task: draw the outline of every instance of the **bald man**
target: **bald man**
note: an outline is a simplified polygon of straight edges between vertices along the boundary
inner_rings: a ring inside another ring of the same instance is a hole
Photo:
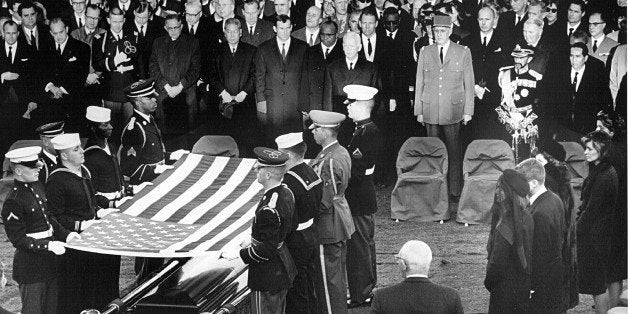
[[[428,278],[428,274],[432,257],[432,251],[426,243],[416,240],[412,240],[405,243],[395,258],[404,277],[404,281],[395,285],[380,289],[375,293],[371,307],[371,313],[420,313],[424,312],[435,313],[464,313],[458,291],[451,288],[432,283]]]
[[[321,9],[315,6],[311,6],[307,11],[305,19],[306,26],[296,30],[292,32],[291,36],[307,43],[309,47],[316,45],[320,43],[319,33],[320,29],[320,25],[322,21],[322,13]]]

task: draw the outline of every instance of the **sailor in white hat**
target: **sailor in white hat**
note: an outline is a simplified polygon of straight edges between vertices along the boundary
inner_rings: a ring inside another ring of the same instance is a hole
[[[298,272],[287,295],[286,313],[295,313],[300,311],[309,312],[315,312],[316,297],[313,290],[306,288],[313,286],[314,275],[313,271],[316,260],[316,243],[317,233],[313,223],[320,213],[319,209],[322,195],[322,181],[316,173],[308,164],[303,161],[307,148],[302,132],[283,134],[275,139],[279,151],[287,154],[289,158],[285,165],[287,170],[282,182],[292,191],[295,201],[295,206],[290,233],[286,241],[288,249],[295,262]]]
[[[64,241],[81,237],[76,233],[70,232],[59,224],[55,218],[48,211],[45,192],[43,185],[39,180],[39,172],[43,165],[39,159],[39,155],[42,149],[38,145],[11,150],[4,156],[9,160],[14,179],[14,184],[5,201],[2,210],[2,219],[8,238],[16,249],[13,266],[13,278],[19,285],[22,308],[21,313],[56,313],[57,298],[41,298],[42,294],[56,296],[57,292],[57,273],[55,267],[55,258],[53,254],[60,255],[65,253]]]

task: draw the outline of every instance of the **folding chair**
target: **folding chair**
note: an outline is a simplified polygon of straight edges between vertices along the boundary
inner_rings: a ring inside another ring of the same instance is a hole
[[[220,135],[207,135],[199,139],[194,145],[191,152],[194,153],[208,155],[212,156],[235,157],[237,158],[239,155],[239,151],[237,145],[235,141],[232,137],[228,136]]]
[[[513,153],[511,147],[505,142],[501,140],[476,140],[469,144],[464,156],[463,167],[464,185],[459,202],[457,217],[457,222],[470,224],[489,223],[491,219],[491,209],[498,179],[504,170],[514,168],[515,164]]]
[[[443,142],[435,137],[411,137],[401,147],[396,164],[398,179],[391,195],[391,218],[402,220],[415,219],[419,221],[436,221],[449,219],[447,182],[448,162],[447,150]]]
[[[565,162],[571,174],[571,183],[574,193],[573,197],[574,201],[574,208],[577,212],[582,202],[581,197],[582,188],[584,179],[588,176],[589,167],[584,155],[584,149],[578,142],[560,142],[566,152]]]

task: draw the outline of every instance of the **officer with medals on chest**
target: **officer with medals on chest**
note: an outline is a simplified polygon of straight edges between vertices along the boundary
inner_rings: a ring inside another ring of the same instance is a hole
[[[35,146],[10,150],[5,156],[10,162],[10,166],[15,179],[13,188],[8,195],[3,206],[1,215],[8,238],[16,249],[13,262],[13,278],[19,285],[22,308],[20,313],[56,313],[57,307],[57,283],[56,260],[55,255],[60,255],[65,253],[64,241],[80,237],[77,233],[69,231],[57,222],[56,218],[49,215],[43,184],[39,180],[39,173],[42,168],[42,162],[38,159],[42,147]]]
[[[221,252],[221,257],[229,259],[240,258],[249,265],[248,276],[248,285],[252,292],[251,299],[251,313],[260,314],[284,313],[286,304],[286,295],[296,274],[296,268],[285,243],[287,236],[291,229],[295,203],[294,196],[290,190],[282,183],[288,158],[287,154],[266,147],[258,147],[253,150],[257,158],[255,168],[257,172],[257,181],[263,186],[264,194],[257,207],[251,231],[250,243],[245,240],[241,245],[241,249]]]
[[[57,159],[56,154],[51,142],[52,139],[57,136],[64,133],[64,121],[56,122],[49,123],[39,126],[36,130],[36,132],[39,136],[42,142],[43,149],[40,155],[40,159],[42,162],[42,168],[39,173],[39,181],[43,184],[45,184],[47,179],[50,174],[57,166]]]
[[[524,112],[533,109],[533,105],[538,104],[537,84],[543,77],[543,75],[529,68],[528,66],[534,55],[534,47],[524,44],[515,47],[511,54],[514,60],[514,65],[500,68],[498,79],[499,84],[503,92],[514,92],[513,97],[516,108],[515,112]]]
[[[318,256],[316,248],[317,236],[316,229],[313,224],[314,220],[320,213],[319,209],[322,195],[322,181],[310,166],[303,161],[307,146],[303,138],[303,132],[283,134],[275,139],[279,151],[287,154],[289,158],[286,164],[287,171],[282,181],[293,193],[295,200],[295,208],[292,220],[292,227],[286,241],[288,248],[297,268],[297,275],[293,282],[292,288],[288,291],[286,303],[286,313],[317,313],[316,297],[313,284],[314,272],[314,266]]]
[[[323,182],[323,192],[320,209],[321,213],[315,220],[315,224],[318,234],[318,250],[319,258],[316,264],[315,288],[317,296],[319,313],[347,313],[346,282],[345,278],[346,268],[346,242],[354,232],[355,228],[345,194],[351,174],[351,158],[346,149],[339,144],[337,138],[340,125],[346,118],[343,114],[328,111],[312,110],[309,115],[313,122],[310,128],[316,143],[322,146],[322,150],[312,162],[312,167]]]
[[[376,257],[374,237],[375,227],[373,215],[378,210],[373,176],[375,165],[380,161],[384,145],[383,137],[378,127],[371,119],[371,112],[374,105],[374,97],[378,90],[372,87],[357,85],[348,85],[343,88],[348,98],[346,102],[349,117],[355,124],[355,129],[347,149],[351,156],[351,177],[346,192],[346,196],[351,212],[356,231],[347,242],[347,276],[350,295],[349,307],[355,307],[369,305],[372,298],[372,291],[376,283]]]

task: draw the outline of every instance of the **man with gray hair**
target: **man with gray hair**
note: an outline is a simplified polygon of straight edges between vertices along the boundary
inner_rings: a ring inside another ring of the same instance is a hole
[[[420,313],[424,312],[437,313],[464,313],[459,293],[454,289],[433,283],[427,278],[432,258],[432,251],[426,243],[416,240],[412,240],[405,243],[395,257],[397,261],[399,268],[405,279],[401,283],[381,289],[375,292],[371,309],[371,313]]]
[[[533,158],[529,158],[517,165],[514,169],[525,176],[530,188],[529,201],[530,199],[529,211],[534,221],[534,229],[532,249],[530,313],[561,313],[561,298],[563,291],[562,245],[566,235],[563,204],[560,197],[545,188],[545,169],[539,161]]]
[[[530,69],[535,71],[543,75],[546,73],[548,63],[553,57],[554,52],[557,50],[553,40],[550,36],[546,35],[544,36],[543,30],[544,24],[543,20],[537,19],[529,19],[524,23],[523,30],[523,36],[527,44],[535,48],[535,54],[533,59],[529,65]]]

